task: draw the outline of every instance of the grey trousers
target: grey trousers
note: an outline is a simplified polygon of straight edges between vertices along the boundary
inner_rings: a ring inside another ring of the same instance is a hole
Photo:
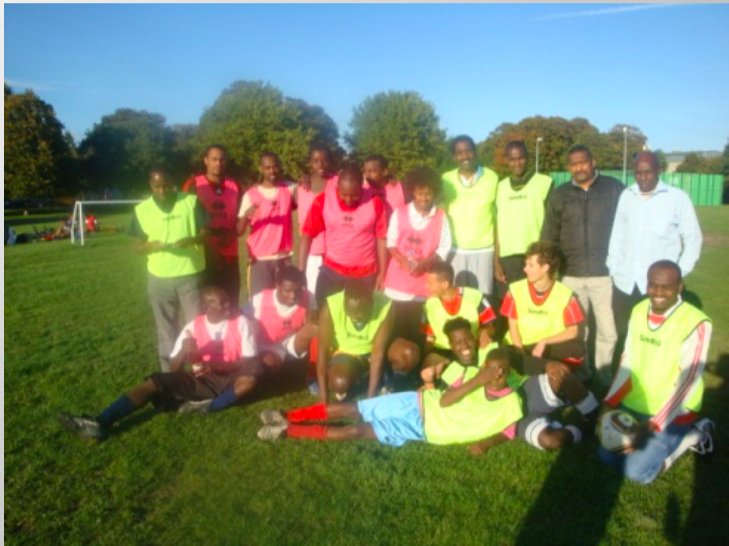
[[[454,285],[461,287],[468,287],[475,288],[487,295],[491,295],[493,291],[493,266],[494,250],[492,246],[491,248],[468,254],[460,252],[454,249],[449,255],[449,261],[453,268],[455,274]]]
[[[201,274],[171,278],[161,278],[148,274],[148,294],[156,324],[158,343],[158,352],[161,371],[169,372],[170,355],[180,331],[180,327],[195,319],[200,313],[200,294]],[[180,310],[184,320],[180,323]]]
[[[577,277],[565,276],[562,281],[566,286],[572,289],[587,314],[591,307],[595,315],[596,329],[596,340],[594,369],[602,385],[609,386],[612,380],[611,366],[613,355],[618,338],[612,306],[613,302],[613,285],[612,280],[609,276],[599,277]]]

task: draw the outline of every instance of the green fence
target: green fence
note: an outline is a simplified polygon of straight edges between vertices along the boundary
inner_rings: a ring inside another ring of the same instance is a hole
[[[718,206],[722,204],[723,184],[723,175],[696,174],[690,173],[661,173],[661,179],[667,184],[681,189],[687,192],[695,206]],[[570,172],[550,172],[549,174],[558,186],[571,180]],[[613,177],[622,181],[623,177],[622,171],[599,171],[604,175]],[[632,173],[628,172],[628,179],[627,183],[629,186],[635,183]]]

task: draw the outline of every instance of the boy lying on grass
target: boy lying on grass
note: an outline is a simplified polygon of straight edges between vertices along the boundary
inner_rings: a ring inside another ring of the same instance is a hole
[[[355,404],[345,403],[319,404],[286,412],[266,410],[260,414],[265,426],[257,433],[261,440],[275,440],[282,437],[328,440],[347,440],[368,439],[395,446],[401,446],[410,441],[422,441],[437,444],[473,443],[470,448],[471,453],[478,454],[515,437],[516,423],[522,416],[521,402],[517,394],[507,384],[510,368],[508,357],[499,350],[491,350],[480,368],[476,341],[469,322],[462,318],[455,318],[447,323],[444,329],[456,360],[439,368],[424,370],[426,388],[418,392],[405,392],[363,400]],[[358,419],[361,423],[339,426],[324,424],[301,424],[307,422],[326,422],[338,419]],[[446,388],[435,388],[436,380]]]
[[[168,410],[178,410],[183,413],[217,411],[231,406],[253,390],[263,375],[264,369],[256,355],[256,345],[247,319],[231,308],[228,294],[220,288],[210,287],[203,290],[201,298],[204,312],[184,328],[173,349],[170,365],[171,373],[154,373],[126,394],[117,399],[97,416],[77,416],[64,412],[58,417],[64,427],[82,437],[98,441],[104,439],[112,425],[144,406],[151,401],[155,406]],[[192,365],[192,371],[181,371],[186,365]]]

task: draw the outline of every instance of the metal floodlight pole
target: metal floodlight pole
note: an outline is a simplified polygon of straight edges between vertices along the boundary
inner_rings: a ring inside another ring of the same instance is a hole
[[[625,126],[623,127],[624,139],[624,147],[623,168],[623,183],[627,185],[627,127]]]
[[[536,142],[536,160],[535,169],[536,173],[539,173],[539,158],[540,144],[543,140],[543,138],[541,137],[537,137]]]

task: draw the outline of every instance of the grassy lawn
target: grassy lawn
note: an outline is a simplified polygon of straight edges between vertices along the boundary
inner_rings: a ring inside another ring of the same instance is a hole
[[[122,234],[103,234],[89,240],[83,249],[63,241],[22,245],[5,249],[5,542],[11,544],[316,544],[320,545],[471,544],[724,544],[728,543],[729,431],[729,291],[724,278],[729,259],[729,207],[698,209],[705,236],[702,258],[687,283],[714,322],[704,411],[718,422],[718,450],[711,458],[684,457],[665,475],[647,487],[625,482],[597,461],[595,439],[560,453],[541,453],[516,440],[475,460],[460,446],[409,445],[399,450],[365,442],[330,444],[315,442],[261,443],[256,438],[259,411],[270,406],[286,408],[315,402],[305,388],[209,416],[184,416],[145,409],[123,423],[107,441],[94,446],[66,433],[55,421],[58,410],[95,413],[156,369],[156,335],[146,293],[144,260],[131,252],[129,239]]]

